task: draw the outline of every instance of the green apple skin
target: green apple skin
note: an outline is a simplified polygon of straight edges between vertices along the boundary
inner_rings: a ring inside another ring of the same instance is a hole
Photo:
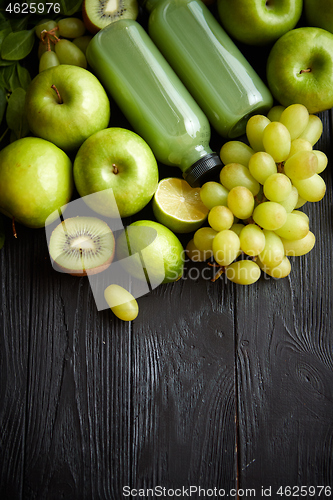
[[[103,191],[112,188],[120,217],[127,217],[135,214],[147,205],[155,193],[159,179],[157,163],[155,157],[147,143],[137,134],[127,129],[116,127],[112,127],[93,134],[83,143],[76,155],[73,168],[75,185],[80,196],[84,197],[99,192],[98,201],[94,200],[94,204],[87,203],[97,212],[103,215],[114,217],[118,215],[108,193]]]
[[[320,0],[319,4],[317,0],[304,0],[304,9],[306,20],[309,26],[314,27],[318,27],[326,30],[333,33],[333,0]]]
[[[18,140],[5,147],[0,153],[0,211],[17,222],[32,228],[40,228],[45,226],[46,219],[54,212],[68,203],[72,195],[73,185],[72,162],[66,154],[52,143],[41,138],[27,137]],[[54,219],[58,217],[59,213],[55,213]],[[52,217],[50,217],[48,223],[52,222]]]
[[[231,37],[243,43],[251,45],[266,45],[272,43],[288,31],[294,28],[299,20],[302,13],[303,4],[303,0],[218,0],[217,5],[221,24]]]
[[[52,142],[60,148],[67,152],[76,151],[87,138],[94,133],[109,126],[110,116],[110,101],[103,87],[96,77],[89,71],[78,66],[66,65],[59,65],[40,72],[32,81],[27,89],[26,100],[26,113],[29,126],[34,135]],[[59,93],[62,102],[60,102],[56,89]]]
[[[270,52],[267,60],[266,73],[268,85],[274,97],[281,105],[286,106],[296,103],[300,103],[307,107],[309,113],[317,113],[329,109],[333,106],[333,34],[320,28],[304,27],[289,31],[275,43]]]

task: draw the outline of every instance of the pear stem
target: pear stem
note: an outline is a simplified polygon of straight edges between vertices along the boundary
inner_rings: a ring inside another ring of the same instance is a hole
[[[56,86],[55,85],[51,85],[51,87],[57,94],[59,100],[59,104],[62,104],[63,102],[60,94]]]
[[[300,72],[300,74],[304,73],[308,73],[312,71],[311,68],[309,68],[305,69],[303,71],[303,68]]]

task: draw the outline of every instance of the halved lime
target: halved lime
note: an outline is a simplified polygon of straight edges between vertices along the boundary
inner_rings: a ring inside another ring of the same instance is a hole
[[[202,202],[200,196],[200,188],[193,188],[183,179],[170,177],[160,180],[152,202],[153,211],[157,221],[164,225],[173,231],[179,233],[187,233],[197,230],[203,223],[206,219],[209,211]]]

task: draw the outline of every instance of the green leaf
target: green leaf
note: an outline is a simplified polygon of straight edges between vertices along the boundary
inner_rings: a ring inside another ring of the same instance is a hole
[[[4,117],[7,105],[7,99],[6,94],[7,96],[5,89],[4,89],[0,87],[0,124],[2,123],[3,117]]]
[[[14,65],[16,61],[6,61],[0,58],[0,67],[9,66]]]
[[[82,4],[83,0],[59,0],[60,6],[60,10],[61,14],[68,16],[70,16],[81,9]]]
[[[8,28],[8,26],[0,29],[0,49],[1,49],[3,41],[9,33],[13,32],[12,31],[10,25]]]
[[[29,129],[26,117],[25,110],[25,96],[26,94],[25,90],[21,88],[16,88],[12,93],[8,101],[6,116],[7,124],[8,126],[18,139],[25,137],[29,133]]]
[[[1,58],[7,60],[19,60],[25,58],[31,51],[33,47],[35,39],[35,29],[29,30],[24,30],[16,32],[10,33],[5,37],[2,43],[1,50]]]
[[[13,92],[16,88],[21,87],[21,85],[17,71],[16,64],[11,64],[13,65],[1,68],[0,69],[0,86],[7,90],[9,92]]]
[[[0,248],[1,250],[4,245],[5,239],[5,230],[3,220],[3,218],[0,214]]]
[[[25,15],[24,17],[16,19],[16,18],[10,20],[11,28],[12,26],[12,31],[17,31],[26,30],[28,23],[30,15]]]
[[[16,64],[16,69],[19,82],[21,87],[26,91],[31,81],[31,77],[29,71],[18,62]]]

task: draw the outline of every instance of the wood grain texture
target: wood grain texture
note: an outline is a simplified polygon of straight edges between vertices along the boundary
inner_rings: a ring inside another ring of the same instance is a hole
[[[191,485],[229,490],[236,487],[256,490],[256,498],[261,498],[261,487],[272,487],[274,500],[278,486],[333,485],[333,454],[332,254],[332,110],[321,114],[325,131],[317,146],[328,155],[330,164],[323,176],[327,184],[327,194],[321,202],[304,206],[304,210],[310,217],[310,225],[317,238],[316,246],[307,256],[292,259],[292,274],[280,282],[264,276],[254,285],[242,287],[221,279],[214,283],[210,281],[211,272],[205,264],[187,263],[183,279],[175,283],[161,286],[139,299],[140,315],[131,324],[123,323],[108,310],[98,312],[87,278],[77,278],[53,271],[49,258],[44,231],[18,227],[18,240],[12,236],[10,221],[6,221],[7,242],[0,252],[0,500],[121,500],[124,486],[135,488],[187,488]],[[244,52],[260,75],[264,76],[265,49],[254,53],[248,48]],[[217,152],[223,141],[213,133],[211,145]],[[128,127],[128,123],[115,112],[113,124]],[[151,208],[140,213],[140,218],[152,218]],[[170,174],[170,169],[161,167],[161,178]],[[184,246],[189,238],[181,236]]]
[[[331,259],[332,237],[332,184],[331,167],[322,174],[327,184],[327,194],[321,202],[313,204],[308,203],[303,207],[310,219],[310,227],[317,239],[314,249],[307,256],[291,258],[292,270],[290,277],[277,281],[269,277],[254,290],[239,290],[237,294],[237,310],[244,313],[238,314],[237,331],[238,358],[237,364],[240,452],[240,474],[242,487],[260,486],[260,481],[265,487],[272,486],[275,492],[280,485],[287,486],[332,485],[333,398],[332,313],[333,302],[332,297]],[[332,160],[331,143],[327,132],[315,147],[327,153],[331,164]],[[331,130],[331,112],[321,114],[326,132]]]

